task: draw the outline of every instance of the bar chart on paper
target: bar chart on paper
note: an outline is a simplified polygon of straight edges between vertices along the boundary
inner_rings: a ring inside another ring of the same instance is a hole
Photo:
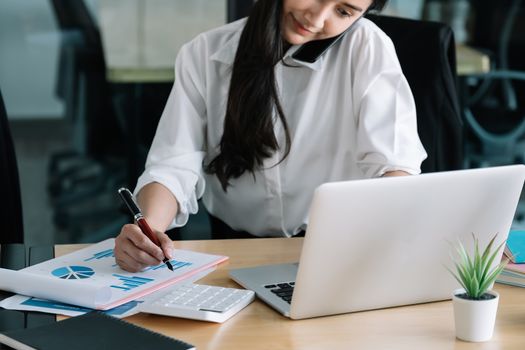
[[[170,261],[174,271],[178,269],[183,268],[187,266],[191,266],[192,264],[193,263],[182,261],[178,261],[174,259]],[[143,270],[143,272],[160,270],[161,269],[167,269],[167,267],[165,263],[156,266],[152,266],[147,268]]]
[[[93,286],[107,289],[110,293],[109,299],[102,304],[92,307],[103,310],[108,309],[136,299],[169,285],[185,279],[204,270],[208,270],[212,267],[226,260],[228,257],[175,249],[174,255],[170,261],[174,268],[174,272],[167,269],[164,263],[150,267],[135,273],[130,273],[121,269],[116,262],[113,249],[115,245],[115,239],[108,239],[80,250],[24,269],[24,271],[49,276],[53,279],[59,279],[76,286],[86,284],[86,288]],[[67,286],[62,290],[56,293],[67,293]],[[61,300],[57,297],[56,302]],[[81,302],[76,305],[83,305]]]
[[[84,260],[86,262],[94,260],[97,260],[105,258],[114,258],[114,254],[113,249],[107,249],[100,252],[94,253],[93,256]]]
[[[144,285],[154,281],[154,279],[135,276],[125,276],[118,274],[113,274],[113,276],[117,278],[123,284],[119,285],[112,285],[109,287],[122,290],[127,291],[131,290],[135,288],[140,287]]]

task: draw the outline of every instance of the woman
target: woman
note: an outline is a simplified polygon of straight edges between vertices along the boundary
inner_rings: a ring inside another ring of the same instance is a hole
[[[415,107],[412,95],[400,68],[392,42],[378,27],[361,16],[371,9],[380,10],[387,0],[258,0],[248,20],[241,20],[200,35],[182,48],[176,60],[174,85],[160,122],[146,162],[146,168],[137,185],[138,200],[145,216],[158,235],[163,248],[158,248],[144,236],[136,225],[125,225],[116,240],[115,255],[119,265],[129,271],[137,271],[148,265],[159,264],[164,257],[172,257],[172,243],[164,231],[170,227],[185,225],[189,215],[197,211],[197,199],[201,197],[210,214],[224,226],[256,236],[293,236],[305,230],[309,204],[315,188],[324,182],[384,176],[417,174],[426,155],[417,134]],[[319,59],[298,59],[293,56],[303,44],[342,35]]]

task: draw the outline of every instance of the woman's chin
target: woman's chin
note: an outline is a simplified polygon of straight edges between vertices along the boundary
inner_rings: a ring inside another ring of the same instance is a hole
[[[284,40],[290,44],[293,45],[301,45],[311,40],[307,38],[298,34],[294,34],[286,33],[283,36]]]

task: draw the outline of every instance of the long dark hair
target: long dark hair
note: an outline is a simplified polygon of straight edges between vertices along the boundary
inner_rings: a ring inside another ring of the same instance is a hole
[[[281,36],[281,25],[283,5],[283,0],[258,0],[254,5],[240,38],[233,66],[226,109],[223,134],[219,145],[220,153],[204,168],[208,173],[216,175],[225,191],[230,184],[230,179],[239,177],[247,171],[253,174],[258,169],[262,167],[264,159],[268,158],[280,148],[279,144],[274,133],[274,122],[273,117],[275,111],[282,124],[285,135],[285,142],[283,155],[281,161],[285,159],[290,152],[291,144],[291,138],[288,126],[278,94],[274,71],[275,65],[283,58],[287,45]],[[387,0],[374,0],[368,10],[378,11],[383,8]]]

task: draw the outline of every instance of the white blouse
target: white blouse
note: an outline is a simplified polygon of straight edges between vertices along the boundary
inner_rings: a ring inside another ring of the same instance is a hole
[[[232,66],[245,20],[238,21],[199,35],[180,50],[175,65],[175,81],[147,158],[145,170],[138,180],[136,193],[148,183],[157,182],[167,187],[179,201],[179,212],[171,226],[183,226],[187,221],[190,213],[196,213],[198,209],[197,199],[201,197],[208,211],[235,229],[249,232],[259,236],[291,236],[306,227],[310,202],[315,188],[325,182],[377,177],[389,171],[402,170],[412,174],[420,173],[420,164],[427,157],[417,133],[415,104],[408,84],[402,72],[391,40],[372,22],[362,17],[344,37],[316,62],[308,63],[294,60],[291,56],[299,46],[291,46],[284,59],[285,65],[279,63],[275,68],[280,97],[291,135],[291,150],[287,158],[279,164],[285,144],[282,124],[276,117],[275,134],[282,149],[265,161],[264,169],[230,180],[231,185],[225,193],[217,178],[204,172],[203,167],[218,154],[218,147],[222,134]]]

